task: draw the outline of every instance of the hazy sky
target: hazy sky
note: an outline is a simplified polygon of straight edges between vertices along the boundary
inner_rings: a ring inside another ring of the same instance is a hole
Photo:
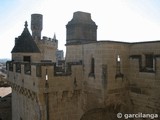
[[[31,33],[30,24],[31,14],[36,13],[43,14],[43,25],[42,36],[45,36],[53,38],[55,32],[57,38],[59,41],[59,49],[63,49],[65,52],[66,30],[66,25],[72,18],[74,12],[78,11],[82,11],[91,13],[92,20],[95,21],[98,26],[97,33],[97,40],[111,40],[131,42],[143,41],[154,40],[160,40],[160,0],[0,0],[0,38],[1,42],[0,47],[0,58],[11,58],[11,51],[14,45],[15,37],[18,37],[22,32],[24,28],[24,23],[27,19],[29,25],[29,29]]]

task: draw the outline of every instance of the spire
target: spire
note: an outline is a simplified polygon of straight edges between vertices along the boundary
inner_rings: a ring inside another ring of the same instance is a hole
[[[24,25],[26,29],[28,26],[28,24],[26,20],[25,22],[25,25]]]
[[[54,33],[53,41],[54,40],[56,40],[56,34]]]

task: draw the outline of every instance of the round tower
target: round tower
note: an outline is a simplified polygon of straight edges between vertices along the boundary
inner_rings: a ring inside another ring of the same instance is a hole
[[[93,20],[91,18],[91,14],[89,13],[78,11],[73,14],[73,17],[71,21],[70,20],[66,26],[67,32],[67,44],[69,44],[67,45],[72,44],[87,43],[97,41],[97,26]]]
[[[40,14],[32,14],[31,17],[31,24],[32,36],[34,40],[36,38],[41,39],[41,32],[43,27],[42,23],[43,25],[43,16]]]

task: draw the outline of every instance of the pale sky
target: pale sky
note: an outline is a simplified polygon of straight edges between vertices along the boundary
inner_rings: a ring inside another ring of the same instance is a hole
[[[92,20],[95,21],[98,26],[97,33],[97,40],[110,40],[130,42],[147,41],[160,40],[160,0],[0,0],[0,38],[1,42],[0,47],[0,58],[11,58],[11,51],[14,46],[15,37],[18,37],[22,32],[24,28],[24,22],[28,21],[29,26],[28,27],[31,34],[30,25],[31,14],[36,13],[43,14],[43,25],[42,36],[46,36],[52,38],[53,38],[55,32],[57,38],[59,42],[58,48],[65,51],[66,35],[66,24],[73,18],[73,13],[77,11],[81,11],[91,13]]]

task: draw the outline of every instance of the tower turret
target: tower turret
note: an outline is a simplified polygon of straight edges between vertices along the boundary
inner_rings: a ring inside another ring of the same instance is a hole
[[[97,41],[97,26],[93,20],[91,18],[91,14],[89,13],[83,12],[77,11],[79,12],[75,12],[71,21],[70,20],[66,26],[67,32],[67,44],[68,44],[85,43]]]
[[[31,17],[31,24],[32,36],[34,40],[36,36],[39,40],[41,37],[41,32],[43,27],[42,23],[43,25],[43,16],[40,14],[32,14]]]

